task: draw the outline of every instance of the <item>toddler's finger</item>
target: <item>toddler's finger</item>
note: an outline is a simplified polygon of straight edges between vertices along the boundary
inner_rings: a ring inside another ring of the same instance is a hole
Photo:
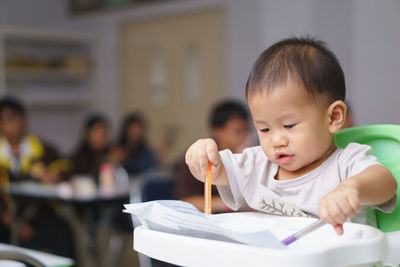
[[[192,144],[188,149],[185,154],[185,161],[187,165],[188,163],[188,165],[193,163],[193,158],[194,144]]]
[[[204,176],[206,173],[208,166],[208,158],[205,150],[203,149],[199,149],[197,152],[197,157],[199,169],[202,176]]]
[[[206,149],[208,157],[208,159],[214,166],[218,167],[219,165],[220,160],[219,159],[219,155],[218,150],[216,145],[212,143],[208,143]]]
[[[329,224],[335,225],[336,223],[334,219],[330,214],[327,209],[326,206],[321,206],[319,210],[319,217],[325,222]]]
[[[347,214],[347,217],[353,218],[356,214],[360,212],[360,208],[361,206],[359,204],[358,200],[354,200],[348,199],[347,202],[349,207],[351,211]]]
[[[327,207],[327,211],[329,214],[332,219],[333,217],[334,223],[331,224],[338,224],[342,223],[346,221],[346,216],[338,203],[334,201],[331,201]]]
[[[194,176],[199,179],[200,177],[201,179],[200,172],[199,168],[198,168],[194,165],[188,165],[190,171],[193,175]]]
[[[189,149],[188,150],[185,155],[185,162],[187,165],[191,165],[192,163],[192,157],[190,152]]]
[[[339,204],[338,202],[339,207],[342,211],[342,213],[344,216],[344,220],[346,220],[348,216],[349,217],[353,217],[355,212],[354,211],[352,207],[347,199],[344,199],[346,200],[342,200]]]
[[[358,198],[350,198],[348,201],[349,204],[352,208],[354,212],[354,214],[356,214],[360,212],[362,208],[362,206],[361,206],[359,201]]]
[[[334,228],[334,229],[338,235],[342,235],[344,233],[343,226],[342,224],[337,224],[333,226]]]

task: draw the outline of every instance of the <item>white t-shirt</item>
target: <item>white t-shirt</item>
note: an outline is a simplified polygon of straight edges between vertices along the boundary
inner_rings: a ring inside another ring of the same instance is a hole
[[[228,150],[220,151],[222,162],[226,170],[230,186],[218,186],[218,190],[223,200],[231,209],[236,210],[247,204],[251,208],[271,214],[285,216],[318,216],[318,206],[321,198],[336,188],[339,183],[361,172],[371,165],[380,164],[369,146],[355,143],[350,143],[345,149],[337,148],[334,153],[318,167],[303,176],[293,179],[280,181],[275,179],[279,166],[269,161],[260,146],[253,147],[245,149],[242,154],[234,154]],[[385,212],[390,212],[396,207],[396,195],[391,200],[377,207]],[[367,210],[365,206],[352,222],[367,223]],[[375,224],[374,218],[368,218],[368,224]]]

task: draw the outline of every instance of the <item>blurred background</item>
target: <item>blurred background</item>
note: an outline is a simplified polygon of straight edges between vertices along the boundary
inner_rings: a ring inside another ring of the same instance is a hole
[[[100,168],[94,163],[95,170],[78,170],[76,166],[95,157],[87,153],[86,140],[93,125],[100,129],[93,139],[101,138],[98,153],[106,155],[114,162],[122,162],[130,177],[137,175],[147,167],[160,166],[171,166],[179,162],[188,146],[199,138],[210,136],[209,116],[211,108],[222,100],[230,99],[245,104],[245,85],[249,71],[259,53],[278,40],[291,36],[309,35],[325,41],[338,58],[345,73],[347,89],[347,101],[351,106],[352,125],[377,124],[400,124],[400,52],[400,1],[394,0],[377,1],[373,0],[332,1],[322,0],[99,0],[0,0],[0,96],[15,96],[26,106],[26,120],[29,131],[54,146],[62,157],[75,158],[75,174],[89,173],[96,178],[101,171],[107,174],[107,165]],[[149,165],[144,166],[134,157],[148,146],[143,160]],[[136,130],[140,132],[139,142],[126,140],[125,135],[137,136]],[[122,203],[112,208],[120,213]],[[128,126],[137,122],[139,129]],[[79,261],[77,266],[90,266]],[[126,151],[120,150],[134,144]],[[128,253],[132,251],[129,244]]]
[[[272,43],[289,36],[309,34],[325,41],[338,57],[345,72],[348,92],[348,100],[352,107],[355,124],[388,123],[398,124],[400,120],[398,101],[400,97],[400,54],[397,49],[400,45],[400,3],[396,1],[334,1],[306,0],[296,1],[182,0],[146,1],[132,0],[16,0],[0,0],[0,93],[18,95],[28,107],[29,127],[33,132],[57,146],[66,155],[75,147],[81,133],[79,129],[86,114],[94,111],[103,112],[111,118],[111,131],[115,136],[122,116],[131,111],[139,110],[146,116],[149,126],[149,141],[154,145],[170,147],[162,159],[169,162],[182,153],[193,140],[207,135],[207,116],[210,106],[223,98],[233,98],[244,102],[244,86],[251,66],[258,54]]]

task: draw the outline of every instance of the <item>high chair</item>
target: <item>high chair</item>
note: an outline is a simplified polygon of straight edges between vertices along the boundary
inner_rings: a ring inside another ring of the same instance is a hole
[[[353,142],[371,146],[378,160],[392,172],[398,184],[397,195],[400,193],[400,125],[380,124],[382,125],[372,125],[360,126],[341,130],[334,135],[336,147],[345,147],[348,143]],[[384,264],[389,264],[392,266],[400,266],[400,199],[398,196],[397,201],[397,205],[394,211],[388,214],[377,210],[375,211],[378,228],[385,233],[387,244],[387,255]]]
[[[175,184],[175,180],[171,171],[171,170],[159,168],[154,168],[136,177],[131,187],[130,199],[130,203],[137,203],[156,200],[169,199],[174,199],[173,192]],[[162,263],[156,262],[156,264],[153,264],[154,260],[141,253],[138,253],[139,262],[141,267],[164,266],[174,266],[172,265],[166,265]],[[135,228],[140,225],[140,223],[137,218],[133,215],[131,215],[133,226]]]

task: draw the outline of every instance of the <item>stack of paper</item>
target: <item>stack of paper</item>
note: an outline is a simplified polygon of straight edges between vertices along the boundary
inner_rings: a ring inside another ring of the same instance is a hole
[[[125,212],[133,214],[143,226],[149,229],[168,233],[215,240],[222,241],[239,243],[271,248],[285,248],[285,246],[272,235],[270,231],[266,230],[247,231],[245,232],[232,229],[234,228],[226,227],[228,222],[221,223],[221,219],[218,219],[217,215],[206,215],[197,210],[194,206],[186,202],[169,200],[154,201],[141,203],[129,204],[125,205]]]

